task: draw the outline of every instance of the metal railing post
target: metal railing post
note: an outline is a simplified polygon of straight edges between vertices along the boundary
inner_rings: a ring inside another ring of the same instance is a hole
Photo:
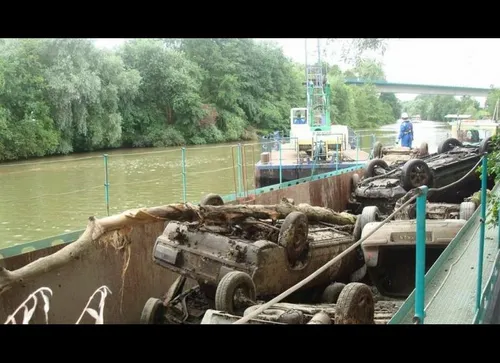
[[[181,150],[181,156],[182,174],[183,194],[183,202],[186,203],[187,201],[187,193],[186,174],[186,151],[184,147]]]
[[[360,143],[359,136],[360,135],[356,134],[356,162],[359,162],[359,147]]]
[[[109,210],[110,209],[109,202],[109,181],[108,162],[108,154],[103,154],[105,174],[105,180],[104,184],[105,194],[105,200],[107,213],[108,217],[110,213]]]
[[[483,267],[484,247],[485,229],[486,215],[487,193],[487,180],[488,176],[487,167],[487,154],[484,154],[482,161],[481,191],[480,203],[480,222],[479,245],[478,254],[477,277],[476,304],[476,311],[480,309],[481,302],[482,284]]]
[[[238,187],[237,194],[239,198],[243,192],[242,191],[242,187],[243,183],[242,179],[242,147],[240,142],[237,146],[237,169],[238,167],[237,173],[238,181],[237,185]]]
[[[335,159],[336,167],[336,171],[338,171],[339,155],[339,148],[337,143],[336,146],[336,152]]]
[[[498,236],[497,240],[498,244],[498,249],[500,249],[500,211],[498,214],[498,227],[497,225],[498,231]]]
[[[280,188],[282,183],[283,182],[282,177],[282,145],[281,140],[277,141],[279,142],[279,178]]]
[[[414,322],[417,324],[423,324],[425,315],[424,307],[425,301],[425,268],[426,246],[426,201],[428,189],[426,185],[419,188],[420,193],[416,201],[416,249],[415,272],[415,309]]]

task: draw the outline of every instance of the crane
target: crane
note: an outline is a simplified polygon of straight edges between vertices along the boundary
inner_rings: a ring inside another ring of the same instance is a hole
[[[348,130],[347,126],[339,125],[332,125],[330,115],[330,104],[331,90],[330,85],[327,80],[327,73],[326,64],[322,60],[321,40],[317,39],[316,45],[312,48],[308,48],[308,39],[305,39],[305,82],[303,82],[306,92],[306,108],[291,108],[291,123],[290,136],[297,139],[297,152],[301,153],[305,152],[316,160],[326,160],[334,155],[340,154],[346,147],[348,139]]]

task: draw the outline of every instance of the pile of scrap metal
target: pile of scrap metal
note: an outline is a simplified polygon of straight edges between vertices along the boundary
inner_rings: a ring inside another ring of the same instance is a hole
[[[371,290],[367,285],[360,283],[351,283],[343,286],[336,303],[307,304],[277,303],[249,320],[247,324],[370,324],[387,324],[403,303],[402,300],[376,300]],[[201,324],[233,324],[242,318],[225,312],[210,309],[204,315]],[[258,304],[247,308],[242,316],[247,316],[263,305]]]
[[[490,147],[490,138],[485,139],[479,146],[462,145],[458,140],[452,138],[443,141],[439,146],[437,153],[418,158],[411,158],[402,165],[398,163],[390,165],[382,158],[373,159],[366,165],[364,177],[360,180],[359,176],[353,177],[352,186],[352,193],[349,208],[355,214],[361,213],[362,209],[367,206],[377,206],[382,213],[389,214],[394,208],[396,201],[402,197],[411,190],[425,185],[431,188],[439,189],[439,192],[429,194],[428,201],[438,203],[460,203],[471,194],[480,189],[480,179],[475,171],[483,154]],[[493,178],[489,183],[493,187]]]
[[[258,227],[259,233],[248,233],[248,229],[236,223],[224,229],[220,226],[203,227],[198,223],[170,221],[156,242],[153,251],[153,262],[180,275],[163,298],[150,298],[144,307],[141,319],[142,323],[199,323],[206,309],[214,309],[241,316],[247,308],[256,304],[257,300],[265,300],[278,295],[302,280],[354,244],[357,240],[353,233],[355,216],[350,224],[336,225],[317,221],[317,213],[314,218],[316,222],[310,222],[305,213],[295,211],[288,214],[284,219],[275,221],[253,220],[253,225]],[[308,285],[290,296],[287,302],[316,303],[334,303],[340,293],[339,287],[344,287],[344,283],[358,280],[358,276],[363,277],[366,269],[361,250],[357,248],[345,254],[341,259]],[[188,280],[193,286],[183,292]],[[260,206],[264,209],[270,210],[270,206]]]

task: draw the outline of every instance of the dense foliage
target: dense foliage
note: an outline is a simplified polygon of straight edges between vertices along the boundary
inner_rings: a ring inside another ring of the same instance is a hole
[[[487,118],[491,117],[494,106],[494,102],[492,107],[481,108],[479,102],[475,99],[469,96],[464,96],[459,100],[451,95],[419,95],[414,100],[403,102],[403,110],[412,115],[420,115],[422,119],[427,120],[442,121],[446,121],[445,116],[448,114],[455,114],[470,115],[471,118],[478,119]],[[492,97],[490,93],[489,98]]]
[[[278,129],[287,130],[289,123],[289,111],[291,107],[305,107],[304,67],[289,60],[276,45],[245,39],[141,39],[131,40],[115,51],[99,49],[88,39],[0,39],[0,161],[121,147],[145,147],[211,143],[253,139],[258,134]],[[372,127],[396,121],[401,107],[394,95],[380,95],[370,86],[346,86],[343,82],[344,76],[337,66],[329,69],[329,79],[332,84],[332,121],[349,125],[355,128]],[[373,75],[383,78],[382,66],[373,62],[358,60],[349,74],[363,77]],[[378,45],[376,41],[361,46],[369,48]]]

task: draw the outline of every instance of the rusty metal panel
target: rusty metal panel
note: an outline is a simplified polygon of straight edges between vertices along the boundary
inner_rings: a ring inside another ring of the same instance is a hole
[[[110,247],[106,249],[95,247],[81,258],[56,271],[49,272],[21,286],[17,286],[0,295],[0,322],[4,322],[7,318],[30,293],[43,286],[51,288],[54,294],[51,300],[51,307],[49,313],[49,323],[75,323],[93,292],[102,285],[107,285],[113,293],[107,297],[104,315],[105,323],[138,323],[143,306],[149,297],[160,297],[165,293],[177,275],[152,263],[152,248],[156,239],[162,232],[164,225],[162,221],[148,225],[136,226],[130,231],[126,230],[119,231],[121,235],[129,238],[132,251],[129,264],[124,280],[123,301],[121,292],[122,282],[122,271],[124,263],[124,250],[117,251]],[[4,267],[11,270],[19,268],[38,258],[51,254],[61,247],[58,246],[4,259]],[[35,316],[34,323],[43,323],[43,315],[38,312]],[[88,323],[93,321],[84,319],[83,323]],[[91,306],[97,306],[97,300]]]
[[[310,182],[301,184],[289,187],[279,190],[275,190],[264,194],[256,195],[255,200],[255,204],[276,204],[280,202],[284,197],[294,199],[295,203],[310,203],[309,196],[309,188]]]
[[[339,175],[335,177],[327,178],[318,180],[308,183],[310,195],[310,203],[316,206],[327,207],[337,211],[342,211],[346,209],[352,187],[352,175],[355,173],[359,173],[359,171],[355,171]]]

